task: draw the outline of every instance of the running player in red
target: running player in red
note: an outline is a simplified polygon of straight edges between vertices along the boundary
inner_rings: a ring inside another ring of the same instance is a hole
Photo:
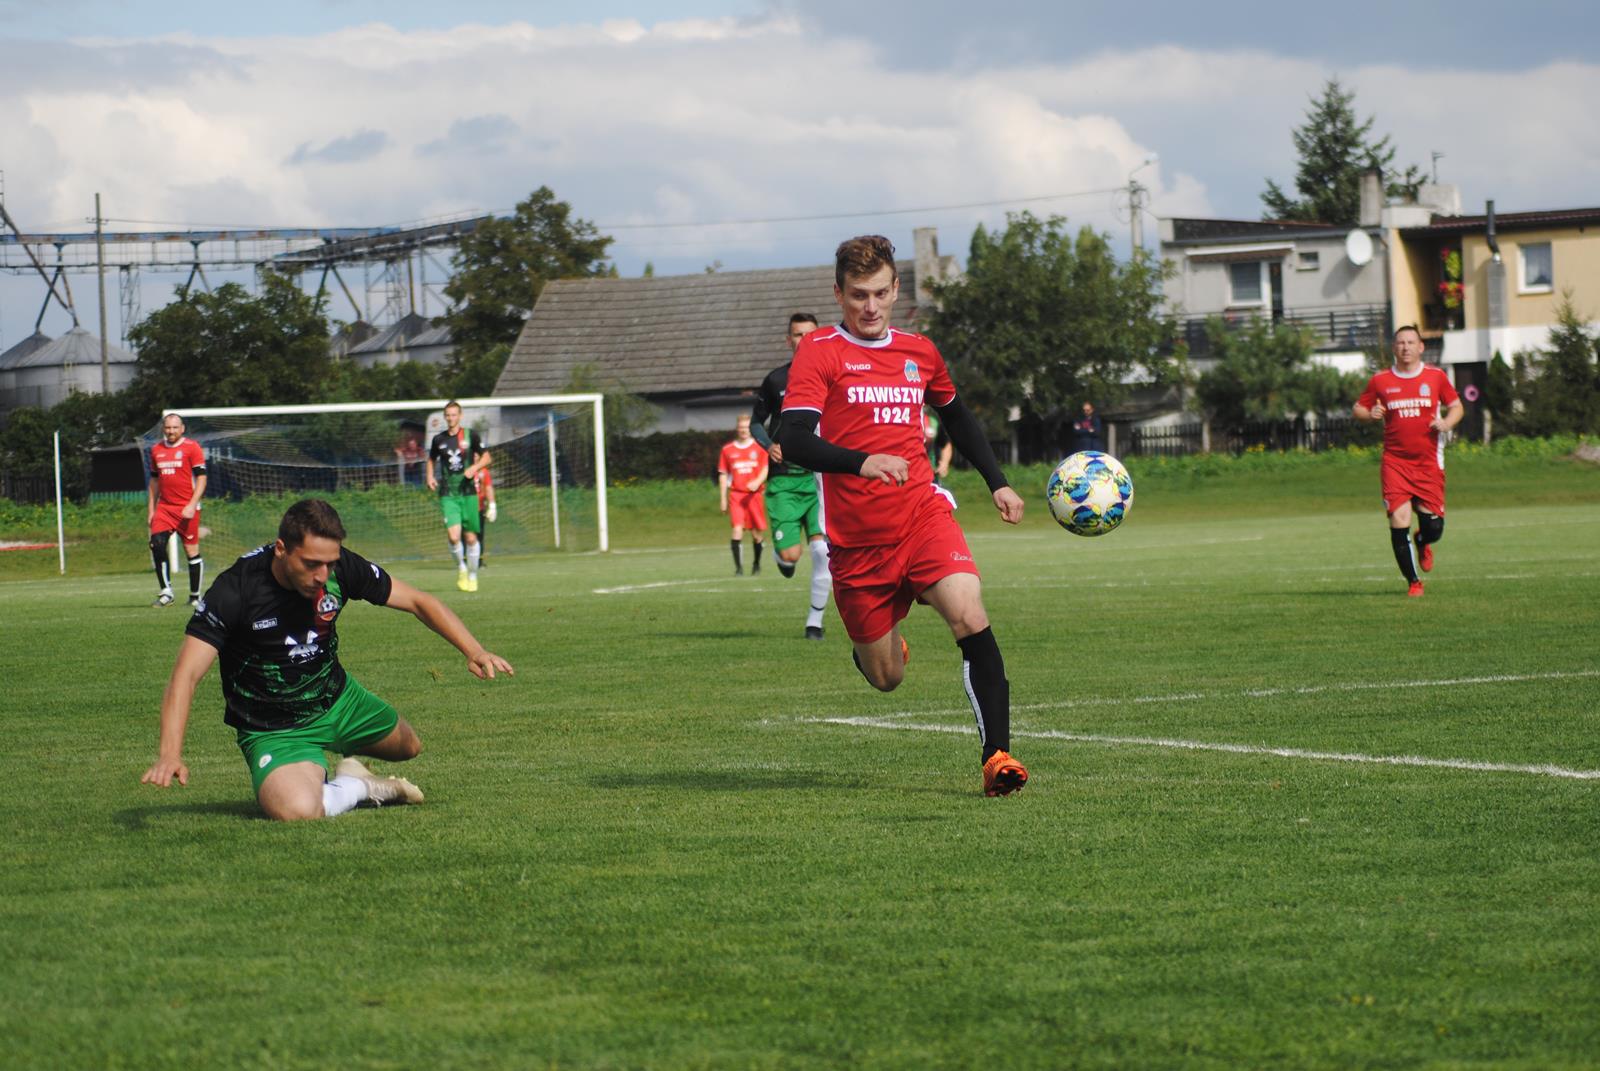
[[[1395,558],[1409,585],[1408,596],[1419,597],[1424,593],[1417,566],[1424,572],[1432,571],[1434,559],[1432,545],[1440,540],[1444,526],[1445,490],[1443,434],[1456,426],[1464,416],[1464,407],[1448,377],[1440,368],[1423,365],[1424,342],[1415,326],[1402,326],[1393,338],[1394,367],[1374,375],[1353,408],[1355,419],[1384,424],[1381,484]],[[1414,507],[1419,525],[1414,540],[1409,531]]]
[[[158,596],[151,606],[164,607],[174,602],[168,552],[168,540],[176,532],[186,551],[189,576],[189,604],[195,604],[200,596],[204,565],[200,550],[200,509],[207,482],[204,453],[199,444],[185,437],[185,424],[177,413],[167,413],[163,420],[163,440],[151,448],[149,456],[148,505],[149,543],[158,584]]]
[[[785,457],[821,474],[836,606],[853,643],[855,664],[873,687],[890,692],[902,682],[909,653],[897,627],[914,600],[932,606],[949,625],[962,655],[962,681],[978,724],[985,795],[1005,795],[1024,787],[1027,769],[1009,755],[1009,690],[1003,660],[983,605],[979,575],[946,493],[935,486],[924,442],[922,404],[934,406],[952,442],[984,477],[1004,522],[1019,524],[1025,504],[1008,484],[977,419],[958,397],[939,350],[926,338],[890,327],[890,315],[899,290],[892,243],[879,235],[846,240],[837,250],[835,297],[843,313],[841,326],[814,330],[801,341],[792,363],[779,438]]]
[[[754,545],[752,576],[759,573],[764,536],[768,526],[762,491],[769,470],[767,452],[753,437],[750,429],[751,419],[747,414],[737,417],[735,440],[723,446],[718,463],[720,500],[721,511],[729,515],[732,527],[731,549],[735,565],[735,575],[742,575],[742,541],[745,528],[751,529]]]

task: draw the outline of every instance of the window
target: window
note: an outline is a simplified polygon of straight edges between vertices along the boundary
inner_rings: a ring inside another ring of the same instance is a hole
[[[1550,292],[1553,288],[1553,257],[1551,243],[1547,242],[1520,244],[1521,269],[1520,291],[1526,293]]]
[[[1296,270],[1301,271],[1315,271],[1320,269],[1320,253],[1316,251],[1301,251],[1297,253]]]
[[[1263,263],[1258,261],[1233,263],[1229,265],[1230,297],[1230,305],[1259,305],[1264,303]]]

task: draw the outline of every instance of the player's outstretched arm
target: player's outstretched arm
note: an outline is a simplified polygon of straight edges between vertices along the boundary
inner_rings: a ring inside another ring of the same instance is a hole
[[[141,782],[167,788],[174,778],[183,786],[187,786],[188,770],[182,759],[182,748],[196,687],[217,657],[217,649],[193,636],[185,636],[162,701],[160,738],[157,761],[142,775]]]
[[[410,613],[457,648],[466,657],[468,670],[481,679],[493,679],[498,672],[514,676],[514,670],[509,662],[487,650],[475,638],[460,619],[442,601],[391,576],[392,588],[386,606]]]

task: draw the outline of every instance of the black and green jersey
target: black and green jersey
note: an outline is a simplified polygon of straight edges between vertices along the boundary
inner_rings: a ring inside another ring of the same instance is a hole
[[[219,650],[222,689],[226,705],[225,723],[241,730],[284,729],[326,713],[345,688],[346,674],[337,657],[336,619],[349,600],[358,599],[385,606],[394,583],[384,569],[343,548],[322,592],[312,600],[280,585],[271,573],[272,543],[246,554],[218,576],[195,609],[186,632]]]
[[[453,496],[477,495],[473,479],[463,476],[464,471],[479,457],[487,451],[477,433],[469,428],[460,428],[455,435],[446,430],[435,435],[430,446],[429,463],[435,465],[438,478],[438,493],[442,496]]]
[[[763,447],[770,448],[781,418],[782,403],[786,390],[791,364],[785,364],[769,373],[760,385],[752,411],[752,432]],[[811,471],[798,465],[786,462],[770,462],[767,479],[788,475],[809,475]],[[763,429],[760,433],[756,433],[757,428]]]

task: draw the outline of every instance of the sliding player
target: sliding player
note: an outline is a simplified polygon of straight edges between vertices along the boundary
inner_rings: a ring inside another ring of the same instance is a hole
[[[946,493],[934,486],[924,442],[921,407],[925,401],[936,409],[953,443],[985,478],[1003,521],[1019,524],[1025,504],[1009,485],[976,418],[959,399],[940,353],[928,339],[889,326],[899,287],[892,243],[880,236],[863,236],[843,242],[837,250],[835,296],[843,314],[841,326],[813,331],[800,342],[791,368],[779,438],[785,457],[821,473],[836,606],[853,643],[856,666],[874,687],[889,692],[902,682],[909,653],[897,627],[914,600],[930,605],[949,624],[963,659],[962,678],[979,730],[984,790],[988,796],[1006,795],[1025,786],[1028,771],[1009,755],[1009,689],[1002,656],[982,603],[979,575]]]
[[[417,756],[422,745],[416,733],[391,705],[367,691],[345,672],[338,659],[337,617],[355,599],[411,613],[463,653],[469,671],[483,680],[514,673],[510,663],[486,650],[442,601],[389,576],[384,570],[341,545],[346,533],[336,510],[324,500],[308,499],[292,505],[280,522],[277,540],[245,555],[218,576],[191,618],[162,702],[159,756],[140,780],[161,787],[189,782],[181,751],[196,687],[220,655],[226,723],[234,728],[263,811],[277,821],[339,815],[364,802],[375,805],[423,802],[423,793],[405,778],[376,776],[354,756],[343,759],[329,781],[323,751],[401,762]]]
[[[204,568],[200,547],[200,510],[207,483],[204,452],[198,443],[185,437],[185,424],[177,413],[167,413],[163,420],[163,441],[150,448],[148,469],[148,504],[149,544],[158,584],[158,596],[151,606],[166,607],[174,601],[168,543],[175,534],[180,539],[187,556],[189,579],[189,603],[193,606],[199,600]]]

